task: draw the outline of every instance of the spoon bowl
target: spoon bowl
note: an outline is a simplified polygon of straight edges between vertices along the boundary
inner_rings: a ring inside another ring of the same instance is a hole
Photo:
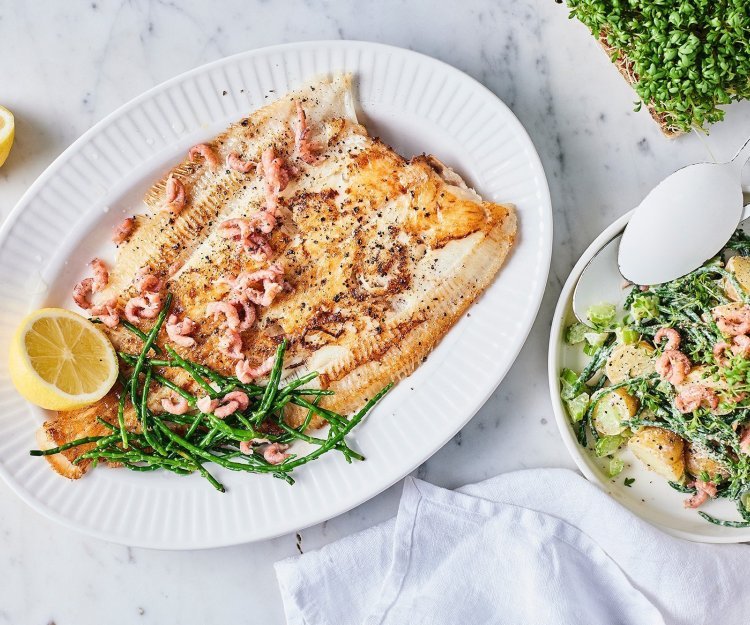
[[[580,322],[593,328],[587,314],[591,306],[603,303],[610,303],[616,306],[616,320],[621,320],[625,313],[624,305],[629,289],[630,281],[623,277],[618,266],[618,254],[624,238],[624,233],[618,233],[597,252],[586,265],[579,278],[574,289],[572,301],[573,312]],[[704,262],[718,253],[726,244],[732,233],[737,229],[750,230],[750,203],[741,212],[741,222],[735,225],[716,253],[707,257]]]
[[[742,169],[750,156],[750,139],[730,162],[718,164],[704,163],[687,166],[670,175],[653,189],[636,209],[625,229],[619,249],[618,262],[621,274],[637,285],[651,285],[671,281],[692,271],[721,250],[737,227],[743,211]]]

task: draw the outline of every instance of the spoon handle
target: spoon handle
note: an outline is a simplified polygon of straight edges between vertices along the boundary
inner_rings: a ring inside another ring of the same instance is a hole
[[[750,138],[748,138],[742,147],[738,151],[735,155],[730,162],[738,166],[741,171],[750,159]]]

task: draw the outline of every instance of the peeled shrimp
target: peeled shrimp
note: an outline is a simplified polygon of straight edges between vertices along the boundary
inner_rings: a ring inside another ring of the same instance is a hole
[[[112,240],[115,244],[120,244],[126,241],[132,233],[135,227],[135,217],[128,217],[121,222],[113,231]]]
[[[712,310],[712,315],[718,327],[724,335],[732,336],[736,336],[750,333],[750,308],[746,305],[741,307],[727,310],[717,309]]]
[[[172,214],[177,215],[183,210],[186,202],[186,194],[184,186],[181,181],[170,174],[166,184],[165,197],[167,204],[167,208]]]
[[[226,162],[228,167],[233,170],[246,174],[250,172],[257,167],[256,163],[252,161],[246,161],[242,160],[239,154],[235,152],[231,152],[227,157]]]
[[[208,144],[199,144],[190,148],[188,155],[191,160],[195,160],[198,156],[202,157],[210,169],[215,169],[221,164],[214,150]]]
[[[666,350],[656,361],[655,367],[661,378],[668,381],[674,385],[678,385],[682,383],[689,372],[691,368],[691,363],[687,356],[678,350]]]
[[[257,367],[252,367],[246,359],[239,361],[236,365],[235,370],[235,374],[241,383],[245,384],[250,383],[255,379],[269,373],[273,367],[274,358],[272,355]]]
[[[219,400],[219,405],[212,413],[218,418],[223,419],[237,411],[244,411],[249,406],[249,399],[246,393],[237,390],[229,393]]]
[[[681,339],[680,335],[674,328],[664,327],[657,331],[654,337],[654,344],[658,345],[665,337],[667,341],[664,347],[665,350],[678,350],[680,345]]]
[[[263,451],[263,456],[266,461],[273,465],[279,464],[288,458],[290,454],[284,453],[290,446],[286,444],[276,443],[270,443]]]
[[[693,412],[705,405],[713,411],[719,406],[719,398],[713,390],[701,384],[690,384],[679,392],[675,398],[675,406],[681,413],[685,414]]]
[[[161,307],[162,301],[161,295],[157,293],[147,292],[146,294],[136,297],[130,299],[125,306],[124,314],[127,320],[132,323],[136,323],[141,319],[151,319],[157,316]]]
[[[190,336],[197,328],[197,324],[187,317],[184,317],[182,321],[178,319],[177,315],[173,314],[167,319],[166,331],[169,338],[177,345],[188,348],[193,346],[197,343],[194,338]]]
[[[299,101],[295,102],[297,117],[297,126],[295,129],[295,148],[300,158],[305,162],[309,164],[315,163],[318,159],[316,153],[320,148],[317,144],[311,141],[309,137],[309,130],[304,109]]]
[[[161,399],[161,405],[164,411],[170,414],[177,415],[182,415],[188,412],[190,408],[188,401],[184,397],[171,395],[173,396]]]
[[[244,356],[242,352],[242,340],[241,336],[237,330],[227,329],[218,343],[218,348],[221,353],[230,358],[237,360],[241,360]]]

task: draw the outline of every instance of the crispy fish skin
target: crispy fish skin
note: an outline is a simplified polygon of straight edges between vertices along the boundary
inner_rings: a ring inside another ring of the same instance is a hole
[[[405,160],[356,122],[350,91],[352,77],[343,75],[315,82],[248,116],[209,144],[223,162],[232,151],[255,162],[269,145],[289,160],[296,172],[279,199],[282,224],[269,236],[276,263],[280,264],[289,287],[266,308],[259,308],[256,325],[242,333],[244,352],[253,367],[270,357],[284,336],[289,342],[284,372],[285,379],[316,370],[320,375],[315,384],[337,391],[322,404],[345,414],[356,410],[386,384],[408,376],[491,282],[514,244],[517,224],[513,206],[484,202],[459,176],[431,155]],[[164,279],[174,297],[174,310],[198,322],[195,347],[176,349],[183,355],[231,376],[235,363],[216,348],[221,335],[220,322],[205,314],[206,305],[226,297],[230,288],[219,279],[266,267],[270,263],[253,260],[220,234],[217,226],[224,220],[249,216],[264,208],[263,181],[254,171],[244,175],[224,166],[211,170],[204,164],[185,160],[157,183],[145,197],[152,214],[139,217],[136,231],[122,247],[103,298],[116,297],[121,306],[134,294],[137,273],[145,270]],[[76,412],[62,412],[42,426],[49,447],[97,431],[96,415],[114,423],[116,416],[115,392],[100,402]],[[293,157],[296,102],[303,104],[314,142],[322,147],[318,160],[312,164]],[[187,191],[187,205],[176,217],[165,210],[165,184],[170,175],[180,178]],[[106,330],[117,350],[139,352],[139,340],[120,327]],[[197,385],[181,370],[159,371],[193,393]],[[155,388],[149,403],[157,411],[165,391]],[[287,419],[296,426],[304,415],[290,412]],[[68,477],[81,477],[61,470],[58,462],[52,467]],[[71,461],[80,451],[73,449],[65,457]],[[127,422],[137,427],[130,407]],[[140,327],[147,332],[151,322],[145,320]]]

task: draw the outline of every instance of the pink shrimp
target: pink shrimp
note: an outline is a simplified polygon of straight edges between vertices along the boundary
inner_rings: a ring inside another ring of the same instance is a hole
[[[126,303],[124,312],[127,320],[132,323],[136,323],[141,319],[151,319],[157,316],[161,307],[162,300],[161,295],[157,293],[147,292],[144,295],[132,298]]]
[[[726,351],[730,349],[731,345],[726,342],[719,342],[714,345],[712,351],[715,361],[720,367],[725,367],[729,364],[729,360],[726,355]]]
[[[686,508],[697,508],[710,498],[715,498],[717,494],[717,488],[715,483],[711,482],[705,482],[701,480],[696,480],[693,484],[696,489],[696,493],[683,502]]]
[[[221,301],[219,302],[210,302],[206,307],[206,314],[213,316],[214,320],[217,320],[222,313],[225,317],[225,325],[230,329],[235,330],[239,329],[241,322],[237,309],[232,303]]]
[[[90,295],[93,293],[93,289],[94,279],[89,277],[83,279],[74,286],[72,297],[76,304],[81,308],[85,310],[91,309],[93,305],[89,300]]]
[[[235,374],[241,383],[245,384],[250,383],[255,379],[260,377],[270,372],[273,367],[274,360],[274,356],[271,356],[260,365],[257,367],[252,367],[246,359],[239,361],[236,365],[235,370]]]
[[[177,345],[188,348],[194,346],[197,342],[190,335],[197,330],[198,325],[188,317],[184,317],[182,321],[178,319],[177,315],[173,314],[167,319],[166,331],[169,338]]]
[[[247,247],[246,248],[252,258],[260,262],[267,260],[273,256],[273,248],[270,244],[265,236],[261,234],[252,234],[249,238]]]
[[[135,285],[141,295],[145,295],[147,293],[155,293],[161,291],[164,285],[158,277],[150,273],[144,268],[139,271],[136,277]]]
[[[254,306],[247,298],[240,296],[239,298],[230,302],[234,306],[237,311],[240,322],[238,328],[241,332],[247,330],[254,324],[257,314]]]
[[[236,152],[231,152],[227,157],[226,162],[228,167],[233,170],[246,174],[257,168],[257,163],[250,160],[246,161],[241,159],[240,155]]]
[[[218,343],[218,349],[223,355],[236,360],[241,360],[244,356],[242,352],[242,338],[237,330],[227,329]]]
[[[119,325],[120,317],[119,313],[117,310],[117,299],[112,299],[104,303],[93,307],[92,307],[90,311],[91,316],[110,328],[114,328]]]
[[[100,258],[95,258],[90,262],[93,272],[93,281],[92,286],[93,292],[98,292],[106,288],[109,281],[109,273],[106,264]]]
[[[241,454],[248,455],[252,455],[254,450],[253,451],[253,446],[256,446],[265,444],[269,444],[271,441],[265,438],[254,438],[249,441],[241,441],[239,446]]]
[[[219,399],[213,399],[208,396],[203,396],[196,401],[196,406],[201,413],[208,414],[212,414],[219,405]]]
[[[269,306],[275,297],[283,288],[283,270],[276,262],[266,269],[258,270],[251,272],[241,272],[236,278],[228,280],[224,278],[223,282],[227,283],[234,291],[246,295],[254,304],[265,306]],[[263,292],[251,286],[262,283],[264,289]]]
[[[288,184],[290,177],[290,172],[283,158],[277,156],[274,147],[269,147],[262,153],[261,160],[262,172],[267,190],[274,194],[278,194],[282,192]]]
[[[191,160],[195,160],[198,156],[202,157],[211,170],[216,169],[220,164],[219,158],[217,156],[212,147],[206,144],[199,144],[190,148],[188,155]]]
[[[247,219],[243,218],[234,218],[222,222],[218,227],[218,232],[221,237],[242,243],[243,247],[244,247],[253,230],[251,222]]]
[[[161,399],[161,405],[164,411],[170,414],[177,415],[182,415],[188,412],[190,408],[188,401],[184,397],[171,395],[170,397]]]
[[[284,453],[290,446],[286,444],[276,443],[270,443],[263,451],[263,456],[266,461],[274,465],[279,464],[288,458],[290,454]]]
[[[178,215],[183,209],[186,203],[186,192],[183,183],[172,175],[170,175],[167,181],[165,191],[166,209],[174,215]]]
[[[657,359],[655,367],[661,378],[668,381],[674,385],[678,385],[682,383],[689,372],[691,368],[691,364],[687,356],[678,350],[667,350]]]
[[[213,414],[218,418],[223,419],[232,414],[238,411],[242,412],[249,406],[249,399],[247,394],[242,391],[237,390],[227,394],[220,400],[219,405],[214,411]]]
[[[674,328],[662,327],[656,333],[654,337],[654,343],[658,346],[662,339],[666,338],[667,341],[664,347],[665,350],[678,350],[680,345],[681,339],[680,335]]]
[[[305,162],[309,164],[314,164],[318,159],[316,152],[321,148],[318,144],[310,140],[309,135],[309,129],[307,125],[306,115],[301,103],[295,101],[297,117],[297,126],[295,129],[295,148],[300,158]]]
[[[744,334],[733,337],[731,350],[734,355],[739,356],[746,359],[750,357],[750,337]]]
[[[712,309],[712,315],[718,327],[722,333],[728,336],[736,336],[750,333],[750,307],[744,306],[727,310],[722,310],[718,308]]]
[[[693,412],[705,405],[714,411],[719,405],[719,399],[716,393],[711,389],[701,384],[694,383],[687,386],[678,393],[674,400],[675,406],[681,413],[685,414]]]
[[[112,240],[114,243],[118,245],[128,240],[136,225],[134,217],[128,217],[121,222],[113,231]]]

